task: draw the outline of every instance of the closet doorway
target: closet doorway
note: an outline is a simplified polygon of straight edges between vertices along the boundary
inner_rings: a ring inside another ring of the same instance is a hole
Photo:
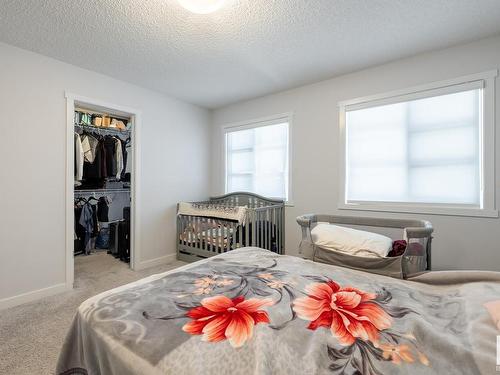
[[[140,259],[137,233],[138,223],[138,165],[138,147],[140,123],[140,112],[134,109],[108,103],[93,99],[66,93],[67,107],[66,188],[66,288],[73,288],[75,257],[81,257],[106,254],[120,262],[128,263],[132,269],[138,269],[137,259]]]

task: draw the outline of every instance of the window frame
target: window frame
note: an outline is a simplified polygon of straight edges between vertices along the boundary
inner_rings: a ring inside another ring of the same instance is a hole
[[[256,119],[223,125],[221,128],[221,136],[223,145],[222,166],[222,170],[223,194],[229,194],[227,189],[228,185],[227,177],[228,167],[228,155],[227,134],[232,132],[251,129],[284,123],[284,122],[288,123],[288,134],[287,155],[288,169],[287,184],[288,196],[284,203],[289,206],[293,205],[292,200],[292,143],[293,113],[290,112],[268,116]],[[282,197],[266,197],[273,199],[285,199]]]
[[[498,74],[498,69],[412,87],[400,90],[342,101],[338,103],[339,117],[339,186],[338,209],[345,210],[377,211],[384,212],[426,214],[479,217],[498,217],[498,211],[495,206],[495,80]],[[346,112],[350,110],[367,108],[417,99],[454,93],[482,87],[482,119],[479,130],[480,166],[480,205],[403,202],[355,201],[348,201],[346,194],[347,173],[346,158]]]

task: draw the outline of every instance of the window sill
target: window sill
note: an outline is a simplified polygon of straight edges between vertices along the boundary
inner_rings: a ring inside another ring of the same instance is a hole
[[[479,217],[492,218],[498,218],[499,216],[498,210],[494,209],[487,209],[460,207],[452,207],[432,205],[426,206],[416,206],[395,204],[393,205],[382,205],[363,203],[342,203],[338,205],[338,209],[344,210],[368,211],[402,213],[425,214],[437,215],[452,216]]]

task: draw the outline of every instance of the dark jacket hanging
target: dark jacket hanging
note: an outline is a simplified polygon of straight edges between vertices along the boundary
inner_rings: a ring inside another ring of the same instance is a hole
[[[103,151],[102,142],[99,142],[96,148],[96,152],[93,164],[87,161],[84,162],[83,179],[99,179],[104,177],[102,168],[103,164],[102,160],[103,156]]]
[[[99,222],[109,222],[109,207],[107,201],[105,197],[100,197],[98,202],[97,205],[97,218]]]
[[[116,155],[116,143],[115,138],[111,137],[112,136],[108,136],[104,138],[104,146],[106,154],[106,173],[105,177],[116,177],[117,172]]]

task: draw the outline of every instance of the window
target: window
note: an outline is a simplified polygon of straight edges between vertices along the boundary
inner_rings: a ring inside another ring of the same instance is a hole
[[[341,103],[342,167],[341,208],[367,209],[397,211],[474,215],[480,212],[484,216],[496,215],[494,208],[493,156],[495,151],[486,136],[495,131],[492,119],[493,74],[479,79],[466,79],[395,93]]]
[[[268,197],[289,200],[289,132],[290,120],[289,116],[283,116],[238,126],[224,127],[225,147],[225,193],[240,191],[251,192]]]

